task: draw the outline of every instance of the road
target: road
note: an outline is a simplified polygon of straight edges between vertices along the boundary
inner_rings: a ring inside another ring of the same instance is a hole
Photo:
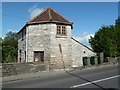
[[[120,74],[119,76],[118,73],[119,70],[117,65],[113,66],[108,66],[93,68],[85,70],[86,69],[82,70],[79,70],[77,69],[71,72],[66,72],[58,74],[54,74],[52,75],[39,77],[35,78],[27,79],[24,80],[11,82],[7,83],[3,83],[3,88],[101,88],[99,89],[104,90],[106,88],[118,88],[119,84],[118,79],[120,78]]]

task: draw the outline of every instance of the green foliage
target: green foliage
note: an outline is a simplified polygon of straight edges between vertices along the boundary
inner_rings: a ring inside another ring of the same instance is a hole
[[[2,50],[2,42],[3,40],[0,36],[0,50]]]
[[[119,16],[115,23],[117,27],[118,26],[120,29],[120,16]]]
[[[2,60],[3,64],[5,61],[6,63],[11,62],[16,62],[17,60],[18,44],[18,37],[17,33],[14,33],[10,31],[10,32],[7,33],[5,38],[4,39],[2,43]]]
[[[3,40],[0,36],[0,63],[2,60],[2,42]]]
[[[89,44],[90,42],[91,46],[95,52],[104,52],[106,58],[107,57],[109,56],[110,57],[120,56],[120,47],[119,49],[120,41],[120,28],[117,26],[109,25],[111,26],[104,26],[100,28],[102,29],[100,29],[96,32],[94,37],[91,37],[89,40]]]

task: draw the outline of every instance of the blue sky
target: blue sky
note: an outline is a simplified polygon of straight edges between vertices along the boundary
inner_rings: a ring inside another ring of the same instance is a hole
[[[103,25],[114,25],[116,20],[118,16],[118,3],[116,2],[73,2],[57,2],[59,3],[50,2],[46,3],[48,2],[42,3],[44,2],[15,2],[17,3],[9,2],[5,2],[3,3],[2,4],[2,36],[4,37],[7,32],[10,31],[16,31],[18,32],[25,24],[28,20],[39,13],[43,10],[49,7],[53,8],[55,10],[63,16],[74,23],[72,33],[73,37],[74,37],[79,41],[86,45],[88,45],[87,40],[91,34],[93,36],[96,31]]]

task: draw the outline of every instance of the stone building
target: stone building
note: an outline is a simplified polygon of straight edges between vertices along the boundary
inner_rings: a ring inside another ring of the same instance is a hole
[[[73,23],[62,16],[54,10],[52,8],[48,8],[46,9],[38,15],[27,22],[25,26],[18,32],[18,34],[20,37],[18,41],[18,62],[34,62],[45,63],[46,65],[50,65],[51,68],[63,68],[63,67],[67,68],[77,66],[82,66],[83,64],[83,60],[81,59],[85,56],[93,56],[97,54],[95,53],[90,49],[73,38],[72,37],[71,32],[73,27]]]

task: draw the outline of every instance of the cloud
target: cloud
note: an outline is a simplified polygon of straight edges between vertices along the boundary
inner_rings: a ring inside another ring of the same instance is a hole
[[[78,36],[73,36],[76,40],[85,45],[89,47],[90,47],[88,39],[89,41],[90,37],[90,36],[94,37],[94,34],[90,34],[87,32],[85,32],[81,34],[76,35]]]
[[[28,9],[29,15],[30,13],[30,18],[32,18],[36,16],[44,10],[43,8],[38,8],[37,5],[34,5]]]
[[[11,30],[8,30],[4,33],[6,33],[4,36],[3,34],[1,35],[0,36],[3,40],[6,36],[6,34],[9,32],[16,33],[19,31],[15,30],[9,29]]]
[[[16,30],[9,30],[6,32],[10,32],[10,31],[14,33],[18,33],[17,32]]]
[[[2,37],[3,40],[5,37]]]

